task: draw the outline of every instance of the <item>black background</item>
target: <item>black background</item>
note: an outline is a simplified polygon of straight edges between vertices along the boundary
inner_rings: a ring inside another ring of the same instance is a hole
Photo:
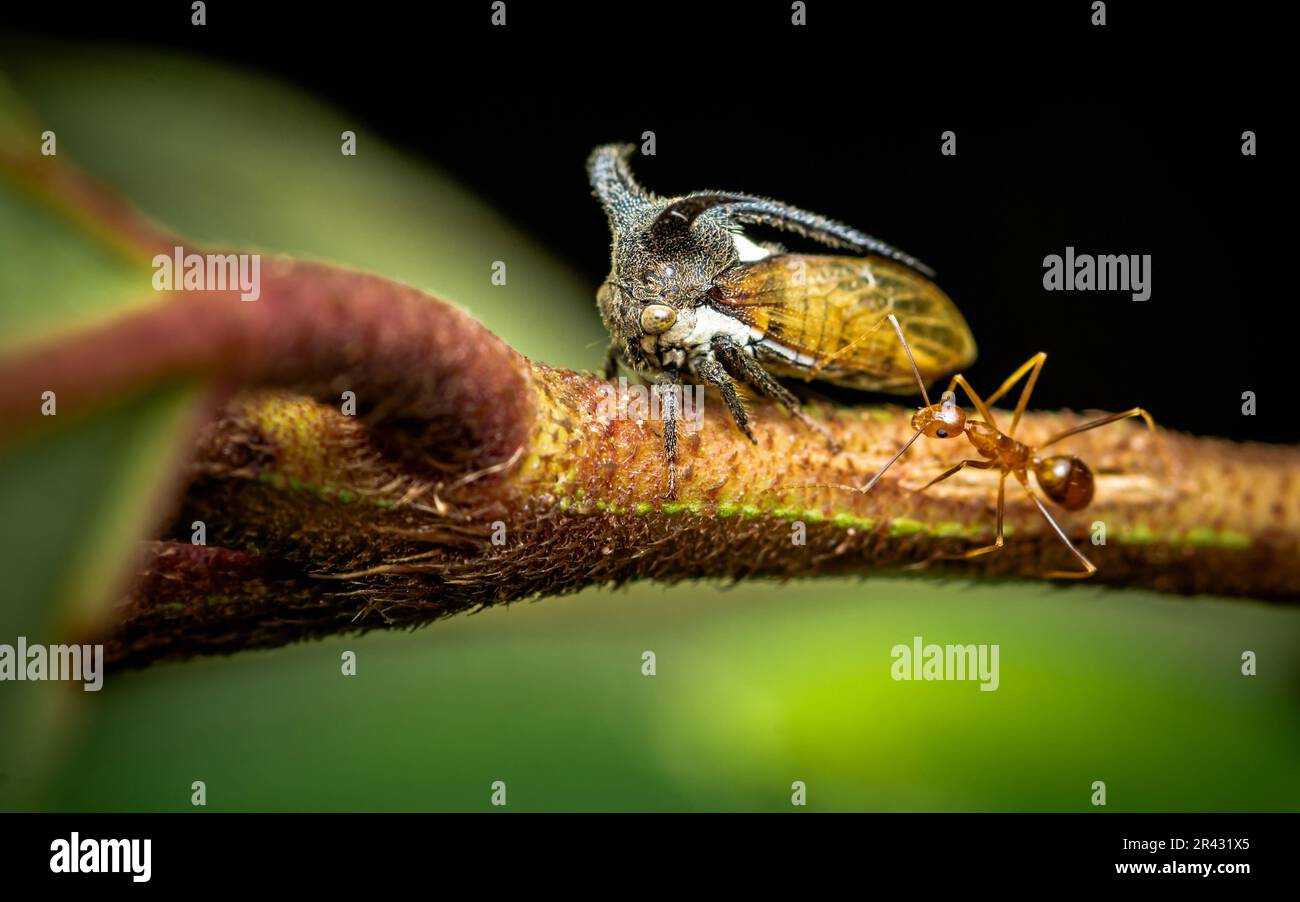
[[[607,271],[609,235],[585,180],[583,161],[594,144],[656,132],[657,156],[634,161],[641,182],[662,195],[715,187],[768,195],[838,218],[926,260],[967,317],[981,350],[970,379],[987,391],[1036,350],[1050,354],[1032,406],[1115,409],[1141,404],[1165,427],[1242,439],[1300,441],[1300,419],[1289,414],[1293,349],[1288,245],[1291,235],[1290,145],[1280,126],[1294,104],[1278,93],[1282,27],[1262,5],[1153,7],[1111,2],[1106,27],[1090,25],[1091,3],[919,5],[892,8],[811,0],[805,28],[791,27],[785,2],[581,5],[508,0],[506,28],[490,26],[490,2],[472,1],[424,7],[378,3],[336,8],[210,2],[206,28],[191,27],[189,3],[5,11],[15,35],[64,37],[168,48],[233,62],[291,81],[350,112],[377,134],[453,173],[589,279],[593,294],[572,299],[595,315],[594,290]],[[1069,246],[1079,253],[1151,254],[1152,298],[1139,304],[1121,292],[1045,292],[1042,259]],[[1258,134],[1259,156],[1241,156],[1241,133]],[[957,156],[940,155],[941,132],[957,132]],[[1256,392],[1259,415],[1242,416],[1242,392]]]

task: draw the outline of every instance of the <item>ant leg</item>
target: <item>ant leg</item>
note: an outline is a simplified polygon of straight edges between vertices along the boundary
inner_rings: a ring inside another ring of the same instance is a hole
[[[659,395],[664,426],[664,446],[668,469],[668,487],[664,498],[673,501],[676,497],[677,436],[679,413],[677,387],[681,384],[676,370],[660,374],[655,381],[655,391]]]
[[[1004,470],[1000,476],[996,516],[996,523],[995,540],[993,544],[966,551],[957,557],[961,559],[968,559],[992,552],[1003,547],[1004,541],[1005,484],[1008,473]]]
[[[1069,436],[1114,422],[1133,417],[1141,417],[1153,432],[1155,428],[1155,424],[1149,413],[1140,407],[1136,407],[1127,411],[1107,416],[1069,429],[1056,434],[1039,446],[1040,450]]]
[[[840,451],[840,446],[828,430],[802,412],[799,400],[764,369],[752,355],[745,353],[735,341],[725,336],[720,336],[712,341],[713,350],[721,364],[728,374],[749,384],[765,396],[778,402],[803,424],[823,437],[834,452]]]
[[[1017,477],[1033,502],[1060,539],[1085,568],[1081,571],[1064,571],[1056,570],[1044,572],[1043,576],[1047,578],[1072,579],[1081,579],[1091,577],[1098,569],[1073,544],[1036,494],[1030,487],[1026,478],[1018,472]]]
[[[957,554],[937,554],[924,563],[937,560],[962,560],[974,558],[998,550],[1004,546],[1005,483],[1008,473],[1004,470],[1001,474],[996,512],[996,521],[995,540],[993,544],[983,546]],[[945,476],[955,471],[960,467],[956,467]]]
[[[1014,412],[1010,427],[1006,434],[1013,437],[1019,421],[1025,410],[1048,355],[1040,351],[1019,367],[987,400],[988,405],[993,405],[1017,383],[1028,372],[1029,377],[1024,387]]]
[[[991,469],[996,465],[996,461],[981,459],[967,459],[961,461],[930,481],[926,485],[914,490],[914,493],[922,493],[937,483],[947,479],[968,466],[974,469]]]

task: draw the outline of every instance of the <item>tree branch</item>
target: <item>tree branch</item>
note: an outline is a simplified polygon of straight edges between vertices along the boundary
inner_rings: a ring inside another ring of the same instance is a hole
[[[908,408],[811,406],[809,410],[844,446],[836,455],[805,426],[769,405],[754,408],[756,448],[743,439],[711,396],[700,431],[684,436],[676,502],[662,501],[665,471],[658,422],[600,417],[602,380],[525,360],[467,316],[404,285],[328,266],[279,260],[264,267],[261,300],[242,304],[233,292],[160,293],[128,314],[9,353],[0,360],[0,439],[40,425],[34,397],[57,390],[61,416],[88,411],[117,396],[172,378],[211,384],[214,416],[196,437],[196,453],[105,638],[117,664],[274,645],[349,630],[419,624],[466,609],[638,579],[793,577],[892,571],[991,541],[996,477],[968,470],[920,495],[908,491],[972,451],[963,439],[919,441],[869,496],[792,485],[865,482],[910,435]],[[1294,601],[1300,589],[1300,454],[1297,449],[1194,438],[1125,424],[1081,434],[1060,447],[1089,461],[1098,476],[1094,506],[1060,521],[1101,570],[1093,581],[1180,593],[1207,593]],[[1069,555],[1014,483],[1008,488],[1006,548],[969,562],[929,564],[922,574],[1029,578],[1069,564]],[[33,185],[38,196],[74,204],[141,261],[171,239],[134,221],[120,206],[85,201],[96,189],[67,176]],[[1082,419],[1072,413],[1029,413],[1018,436],[1032,442]],[[339,409],[345,390],[356,393],[357,417]],[[203,521],[208,546],[190,544],[194,521]],[[1104,524],[1106,544],[1092,544],[1096,523]]]
[[[638,579],[790,577],[891,571],[991,541],[996,479],[988,472],[966,471],[918,496],[909,491],[970,452],[963,440],[919,442],[869,495],[787,486],[815,482],[863,483],[910,436],[908,410],[894,407],[812,409],[845,446],[839,455],[778,409],[756,409],[758,448],[737,435],[720,400],[710,405],[701,430],[684,441],[678,501],[663,502],[664,466],[657,422],[599,418],[600,379],[535,363],[520,370],[493,365],[487,372],[471,364],[451,376],[518,384],[529,400],[511,409],[528,412],[523,442],[491,466],[440,457],[416,431],[401,433],[296,394],[264,392],[240,396],[204,433],[180,516],[143,571],[138,590],[122,606],[112,657],[123,662],[268,645],[346,630],[419,624],[466,609]],[[1296,449],[1240,444],[1121,425],[1079,435],[1063,447],[1091,462],[1099,477],[1093,508],[1058,519],[1101,569],[1094,581],[1168,591],[1294,600],[1300,585],[1300,503],[1295,490]],[[1070,565],[1068,553],[1015,486],[1008,489],[1006,548],[973,561],[930,564],[922,573],[969,577],[1011,576],[1038,579],[1044,570]],[[1031,441],[1080,421],[1078,414],[1033,413],[1020,433]],[[186,544],[194,520],[205,521],[209,540],[241,555]],[[1105,525],[1106,545],[1090,543],[1097,522]]]

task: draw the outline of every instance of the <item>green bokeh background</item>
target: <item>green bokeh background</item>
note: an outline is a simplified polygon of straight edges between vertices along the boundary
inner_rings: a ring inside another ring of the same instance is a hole
[[[1186,599],[1093,587],[874,578],[790,583],[642,585],[496,609],[415,631],[348,637],[110,676],[102,692],[59,696],[74,713],[39,785],[22,773],[0,774],[0,807],[18,804],[63,810],[190,810],[190,782],[206,781],[207,810],[488,810],[491,783],[506,780],[510,810],[790,810],[791,782],[804,781],[812,810],[1091,810],[1092,782],[1106,781],[1108,810],[1300,810],[1300,610],[1236,600]],[[599,366],[604,342],[590,286],[448,177],[386,145],[365,123],[280,84],[179,56],[40,46],[10,36],[0,41],[0,69],[58,139],[59,151],[194,241],[290,253],[376,271],[460,304],[526,355],[578,369]],[[1002,686],[985,694],[973,682],[894,682],[889,649],[918,635],[928,643],[999,643]],[[429,126],[460,142],[474,122],[440,123],[432,110]],[[358,156],[340,155],[339,133],[357,132]],[[493,260],[508,262],[508,286],[489,284]],[[7,584],[3,605],[19,607],[25,582]],[[1241,676],[1241,654],[1258,654],[1258,676]],[[345,649],[359,657],[356,677],[339,673]],[[655,677],[640,672],[647,649],[658,657]],[[576,178],[575,209],[592,202]]]

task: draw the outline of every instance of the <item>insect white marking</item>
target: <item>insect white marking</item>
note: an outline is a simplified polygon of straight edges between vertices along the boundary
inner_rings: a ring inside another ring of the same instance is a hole
[[[797,351],[776,341],[768,340],[762,342],[764,348],[775,353],[800,366],[813,367],[819,363],[818,359],[802,352]]]
[[[738,253],[740,262],[754,262],[769,257],[771,252],[752,241],[740,233],[734,233],[733,237],[735,246]]]
[[[727,335],[743,347],[759,340],[763,337],[763,333],[733,317],[707,306],[702,306],[696,310],[696,323],[692,331],[682,338],[680,344],[688,348],[707,346],[716,335]]]

